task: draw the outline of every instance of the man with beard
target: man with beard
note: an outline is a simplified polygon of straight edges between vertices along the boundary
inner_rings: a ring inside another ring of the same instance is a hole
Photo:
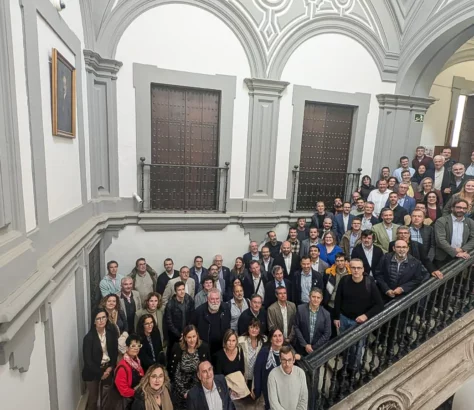
[[[273,231],[269,231],[267,235],[268,235],[269,241],[264,245],[270,249],[270,253],[272,258],[276,258],[279,255],[282,242],[278,241],[276,233]]]
[[[221,304],[221,295],[218,289],[213,288],[209,293],[207,302],[199,307],[195,312],[192,322],[196,327],[201,340],[205,341],[209,345],[211,357],[220,350],[222,349],[222,342],[225,332],[230,328],[231,316],[226,304]]]
[[[311,246],[316,246],[320,243],[319,236],[319,232],[317,228],[312,226],[309,230],[309,237],[306,239],[302,241],[300,249],[300,258],[304,256],[310,255],[309,254],[309,250]]]

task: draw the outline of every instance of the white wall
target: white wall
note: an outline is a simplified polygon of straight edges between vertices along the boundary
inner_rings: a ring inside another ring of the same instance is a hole
[[[439,74],[436,78],[430,90],[430,96],[439,99],[429,109],[425,117],[421,140],[421,144],[428,146],[444,145],[448,124],[449,113],[451,104],[452,92],[451,92],[453,76],[463,77],[469,80],[474,80],[474,61],[468,61],[450,67]]]
[[[72,273],[70,278],[66,279],[59,289],[57,294],[53,295],[51,303],[54,331],[55,354],[57,379],[59,409],[75,409],[81,395],[80,388],[81,369],[79,367],[77,325],[77,321],[75,308],[76,304],[75,285],[74,276]]]
[[[44,327],[42,323],[35,324],[35,338],[34,347],[31,358],[30,367],[27,372],[21,373],[17,370],[11,370],[8,364],[0,366],[0,390],[1,406],[2,410],[15,410],[24,409],[49,410],[50,406],[48,382],[45,345],[44,331]],[[76,407],[69,408],[72,410]]]
[[[14,0],[10,0],[11,20],[14,65],[15,69],[16,98],[18,119],[19,143],[21,162],[22,184],[24,203],[25,220],[27,233],[36,227],[36,212],[34,190],[32,168],[30,132],[29,125],[29,114],[26,83],[24,50],[23,47],[23,26],[20,6],[18,1]]]
[[[40,61],[41,86],[43,113],[43,122],[46,168],[48,203],[50,220],[56,219],[81,205],[81,188],[79,158],[79,144],[77,136],[75,139],[52,136],[51,98],[50,59],[52,52],[52,48],[56,48],[73,66],[75,59],[71,52],[45,21],[42,17],[38,15],[38,41]]]
[[[470,378],[465,382],[459,390],[455,393],[454,398],[452,410],[472,410],[474,401],[474,378]]]
[[[235,102],[231,166],[230,194],[231,198],[240,198],[244,196],[249,103],[248,92],[242,80],[250,75],[250,69],[242,46],[230,29],[223,22],[213,15],[199,8],[193,6],[173,4],[156,7],[138,17],[126,30],[117,47],[116,59],[124,63],[118,75],[117,86],[118,114],[120,197],[130,197],[137,189],[137,165],[140,154],[136,152],[135,91],[133,87],[133,62],[155,65],[161,68],[207,74],[221,74],[237,76],[237,89]]]
[[[358,92],[367,93],[372,95],[366,130],[362,162],[363,174],[371,174],[379,111],[376,94],[383,93],[393,93],[395,89],[395,84],[382,82],[379,72],[373,59],[366,49],[356,41],[346,36],[338,34],[323,34],[311,38],[298,47],[289,59],[281,76],[281,80],[291,82],[281,100],[277,154],[277,165],[275,175],[275,198],[286,198],[289,167],[300,164],[289,164],[289,155],[293,112],[292,99],[293,85],[303,85],[318,89],[352,93]]]

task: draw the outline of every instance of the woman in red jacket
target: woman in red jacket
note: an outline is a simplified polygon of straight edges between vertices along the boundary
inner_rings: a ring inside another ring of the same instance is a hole
[[[141,346],[142,348],[140,337],[132,334],[127,338],[126,342],[127,350],[122,359],[117,365],[115,373],[115,384],[117,389],[122,397],[127,398],[133,399],[135,392],[135,388],[139,383],[144,374],[144,371],[140,363],[138,356]]]

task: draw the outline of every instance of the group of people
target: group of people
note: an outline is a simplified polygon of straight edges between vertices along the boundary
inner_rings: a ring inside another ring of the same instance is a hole
[[[302,410],[307,408],[308,394],[304,372],[297,365],[301,357],[311,354],[337,335],[365,322],[383,310],[386,303],[411,292],[432,276],[442,279],[441,266],[457,258],[468,259],[474,247],[474,221],[470,218],[474,195],[474,178],[466,174],[464,165],[451,161],[448,156],[427,157],[420,146],[410,168],[408,158],[402,157],[392,177],[384,167],[376,187],[371,185],[370,177],[365,176],[359,189],[348,203],[336,198],[333,212],[328,211],[324,202],[318,202],[312,219],[298,218],[296,226],[290,228],[286,240],[279,241],[274,231],[268,232],[268,241],[261,246],[255,241],[250,242],[249,252],[236,258],[232,268],[226,267],[221,255],[216,255],[207,269],[201,256],[195,256],[192,267],[184,266],[175,271],[172,258],[164,259],[164,270],[160,275],[142,258],[138,259],[128,276],[119,275],[117,261],[107,262],[107,273],[99,285],[103,298],[93,314],[90,332],[85,336],[83,346],[84,363],[83,376],[89,391],[88,408],[96,410],[98,403],[102,408],[161,409],[269,409]],[[351,369],[358,372],[363,349],[356,350],[351,361]],[[412,178],[421,178],[419,185]]]

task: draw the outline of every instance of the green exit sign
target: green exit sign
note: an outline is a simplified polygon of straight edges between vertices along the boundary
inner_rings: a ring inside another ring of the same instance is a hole
[[[422,123],[424,122],[424,115],[422,114],[415,114],[414,118],[415,122]]]

